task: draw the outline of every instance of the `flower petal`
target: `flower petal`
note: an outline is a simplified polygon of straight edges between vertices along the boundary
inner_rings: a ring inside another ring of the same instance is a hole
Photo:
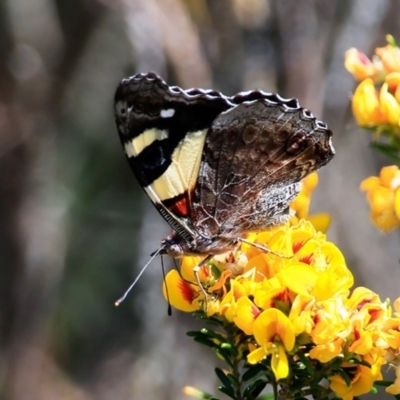
[[[352,106],[353,114],[358,124],[363,127],[368,127],[375,126],[382,122],[382,119],[380,115],[380,105],[378,96],[372,80],[373,79],[367,78],[360,83],[357,87],[354,93],[352,100]]]
[[[274,374],[277,380],[286,378],[288,376],[289,372],[289,368],[287,355],[285,351],[285,348],[281,345],[277,345],[275,350],[272,354],[271,363],[271,367]]]
[[[187,312],[192,312],[198,310],[200,307],[197,298],[198,293],[194,289],[194,288],[179,275],[178,271],[174,269],[169,272],[166,277],[163,286],[163,293],[165,298],[169,301],[172,306],[182,311]]]

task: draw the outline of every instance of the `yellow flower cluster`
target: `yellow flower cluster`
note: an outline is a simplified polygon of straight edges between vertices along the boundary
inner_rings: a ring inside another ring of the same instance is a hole
[[[353,74],[355,79],[361,81],[356,89],[352,99],[352,106],[353,114],[358,124],[363,127],[389,126],[398,128],[400,125],[400,50],[395,43],[393,37],[387,35],[388,45],[375,49],[375,56],[371,61],[366,55],[354,48],[349,49],[345,55],[345,66],[348,71]],[[379,90],[375,89],[375,84],[383,84]]]
[[[270,250],[265,252],[249,244],[242,244],[238,251],[215,257],[207,264],[201,267],[199,273],[202,289],[195,284],[193,269],[202,259],[194,257],[184,257],[180,272],[173,270],[168,273],[164,286],[168,287],[169,301],[175,308],[188,312],[204,309],[208,316],[217,317],[236,328],[239,352],[245,353],[248,364],[257,364],[270,358],[270,366],[277,379],[290,379],[293,366],[306,357],[315,368],[319,365],[326,366],[326,379],[337,396],[346,400],[370,391],[375,380],[381,379],[381,368],[388,360],[394,363],[400,344],[400,316],[391,316],[391,309],[387,302],[382,302],[376,294],[366,288],[358,287],[350,294],[353,278],[339,249],[321,233],[316,231],[310,222],[302,220],[296,225],[287,225],[270,231],[250,235],[249,240]],[[393,393],[400,393],[400,378],[398,383],[388,389]],[[348,378],[344,379],[343,370]]]
[[[360,188],[361,190],[366,192],[367,198],[371,209],[370,214],[371,219],[374,225],[385,232],[400,226],[400,170],[398,166],[393,165],[382,168],[379,177],[373,176],[369,177],[362,181]]]

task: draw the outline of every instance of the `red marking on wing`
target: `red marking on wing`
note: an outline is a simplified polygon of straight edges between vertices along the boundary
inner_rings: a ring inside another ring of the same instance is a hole
[[[187,197],[185,197],[179,199],[169,206],[170,210],[175,214],[181,217],[188,217],[190,213],[190,207],[189,202]]]
[[[163,204],[174,214],[178,217],[183,218],[190,218],[191,211],[190,196],[188,191],[172,198],[163,201]]]

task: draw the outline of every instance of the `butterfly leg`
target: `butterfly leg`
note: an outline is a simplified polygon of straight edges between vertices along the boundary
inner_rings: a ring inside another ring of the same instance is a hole
[[[200,268],[204,265],[210,260],[212,259],[213,255],[209,255],[206,257],[195,266],[193,270],[196,280],[197,285],[198,285],[205,298],[206,307],[205,308],[207,311],[207,299],[209,296],[209,295],[203,286],[200,280],[199,274]]]
[[[290,259],[294,257],[292,256],[286,256],[281,253],[278,253],[272,250],[267,247],[261,245],[247,240],[248,239],[240,238],[238,240],[243,243],[245,243],[258,249],[264,252],[272,254],[281,258],[288,259]]]

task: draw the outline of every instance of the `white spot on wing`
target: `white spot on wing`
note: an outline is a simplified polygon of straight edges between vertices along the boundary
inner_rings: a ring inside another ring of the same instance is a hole
[[[161,110],[160,115],[163,118],[169,118],[173,116],[175,114],[175,110],[173,109],[167,109],[165,110]]]
[[[332,137],[329,137],[329,146],[333,154],[335,154],[335,150],[333,146],[332,139]]]
[[[125,141],[124,146],[125,152],[128,158],[134,157],[135,155],[133,149],[132,142],[130,141],[126,142]]]
[[[125,142],[124,144],[125,152],[128,158],[134,157],[138,155],[147,147],[151,145],[154,141],[159,140],[163,140],[168,138],[168,130],[161,130],[154,128],[146,130],[138,136],[131,140]]]

